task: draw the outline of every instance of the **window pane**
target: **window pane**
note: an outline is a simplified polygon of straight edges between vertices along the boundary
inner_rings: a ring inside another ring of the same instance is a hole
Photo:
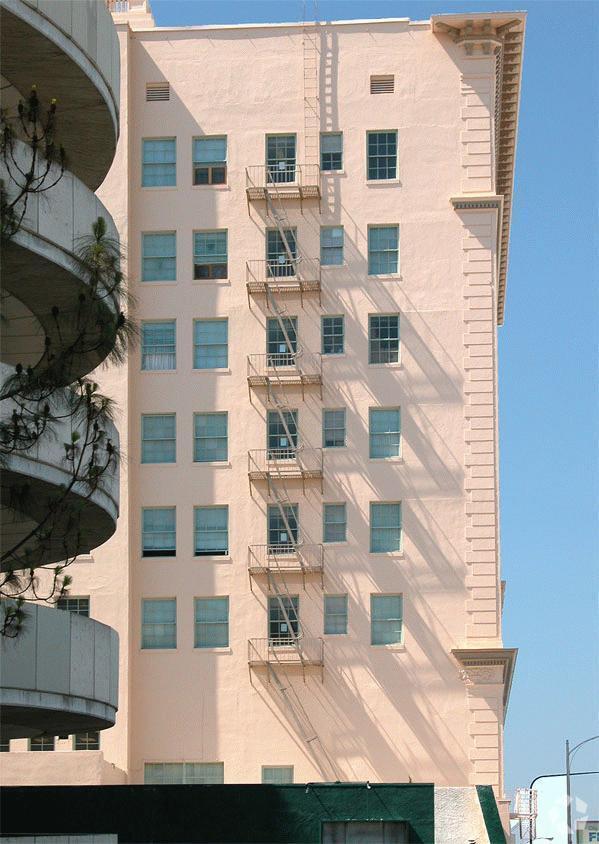
[[[269,411],[267,421],[267,437],[268,459],[273,460],[295,459],[298,443],[298,431],[297,410],[280,411]]]
[[[284,229],[282,234],[276,229],[269,229],[267,232],[267,263],[268,275],[271,277],[291,277],[296,275],[297,269],[297,250],[296,229]]]
[[[343,227],[321,227],[321,263],[323,266],[330,265],[343,265],[344,232]]]
[[[323,508],[323,542],[346,542],[347,519],[346,514],[346,503],[340,504],[325,504]]]
[[[176,141],[174,137],[164,139],[144,139],[142,143],[142,186],[146,187],[153,186],[176,186]]]
[[[282,645],[291,643],[295,637],[299,635],[300,628],[299,621],[299,597],[279,595],[275,597],[269,597],[268,603],[269,615],[269,638],[272,644],[277,644]]]
[[[74,750],[78,751],[85,750],[100,750],[100,735],[99,731],[91,731],[87,732],[74,734]]]
[[[142,353],[142,370],[174,370],[176,366],[176,324],[173,320],[162,322],[143,322],[141,329]]]
[[[268,181],[277,183],[294,182],[296,177],[296,135],[270,135],[266,137],[266,153],[267,173]]]
[[[147,599],[142,601],[142,649],[176,648],[176,599]]]
[[[396,179],[397,175],[397,132],[367,132],[367,152],[368,156],[367,179],[374,180]]]
[[[163,233],[146,233],[142,235],[142,281],[176,281],[176,232],[165,232]]]
[[[393,644],[402,642],[402,616],[403,612],[401,595],[371,595],[371,644]]]
[[[282,317],[280,322],[278,318],[269,318],[267,324],[267,339],[268,367],[279,367],[290,366],[294,364],[297,350],[297,317]]]
[[[227,154],[227,141],[226,137],[212,137],[210,138],[197,138],[193,140],[193,159],[194,163],[199,163],[212,164],[226,162]]]
[[[71,596],[59,598],[56,604],[57,609],[70,612],[76,615],[80,615],[85,617],[89,617],[90,609],[90,600],[89,596],[81,596],[77,597]]]
[[[400,456],[400,412],[398,408],[387,409],[371,408],[369,412],[369,445],[371,458],[382,458]]]
[[[229,647],[229,597],[220,598],[199,598],[195,600],[195,648]]]
[[[371,552],[388,552],[399,551],[401,547],[401,505],[397,503],[370,503],[370,531],[371,535],[370,548]]]
[[[347,634],[348,610],[348,602],[347,595],[336,595],[334,596],[325,596],[324,601],[324,634]]]
[[[397,273],[399,264],[399,226],[390,226],[382,227],[378,226],[368,228],[368,239],[369,275],[385,275]]]
[[[340,409],[336,410],[323,410],[323,448],[344,447],[346,444],[346,414],[345,409]]]
[[[292,784],[294,771],[293,766],[262,766],[262,784],[269,784],[278,785],[285,784]]]
[[[322,317],[322,354],[342,354],[344,351],[344,316],[334,316],[332,317]]]
[[[176,511],[174,507],[166,508],[144,508],[142,512],[142,553],[143,557],[162,556],[176,556]]]
[[[268,545],[270,553],[293,553],[299,541],[299,528],[298,513],[299,509],[297,504],[268,505]]]
[[[176,418],[174,413],[165,415],[142,415],[142,463],[163,463],[176,462]]]
[[[369,316],[369,363],[373,364],[399,362],[399,316],[395,315]]]
[[[55,736],[38,736],[29,740],[29,747],[30,751],[41,752],[50,752],[55,750]]]
[[[194,462],[220,462],[228,460],[228,413],[223,413],[194,414]]]
[[[222,784],[224,780],[224,763],[196,763],[187,762],[183,763],[144,763],[144,783],[153,785],[172,784]]]
[[[194,369],[228,368],[228,319],[215,319],[213,320],[195,320],[194,325]]]
[[[195,556],[209,555],[228,555],[228,506],[221,507],[201,507],[195,508]]]
[[[343,166],[342,147],[342,133],[321,133],[321,169],[324,171],[332,171],[341,170]]]
[[[226,278],[228,273],[227,264],[228,249],[227,244],[227,230],[219,231],[203,231],[194,233],[194,279]]]

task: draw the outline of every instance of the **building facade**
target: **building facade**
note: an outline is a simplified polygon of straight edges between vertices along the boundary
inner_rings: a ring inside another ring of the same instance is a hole
[[[439,786],[492,785],[503,812],[503,727],[516,652],[502,642],[497,432],[497,327],[503,320],[518,104],[525,16],[518,13],[308,24],[157,28],[145,2],[112,4],[121,47],[121,135],[114,165],[99,193],[119,227],[140,325],[140,342],[125,368],[100,376],[123,408],[119,426],[127,455],[120,476],[124,510],[114,537],[74,570],[73,596],[89,597],[91,615],[119,629],[122,644],[120,705],[116,726],[102,735],[100,754],[129,783],[433,782]],[[64,752],[46,781],[81,784],[79,756]]]

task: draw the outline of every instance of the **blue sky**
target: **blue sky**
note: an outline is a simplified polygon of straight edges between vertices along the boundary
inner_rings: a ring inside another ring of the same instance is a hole
[[[526,9],[528,16],[505,326],[500,329],[502,536],[503,573],[508,582],[504,620],[505,644],[521,648],[506,729],[507,790],[529,783],[537,774],[563,771],[563,746],[566,736],[575,742],[598,733],[597,706],[599,687],[597,671],[598,491],[597,435],[599,418],[597,401],[598,267],[597,200],[599,196],[597,138],[599,87],[599,2],[565,2],[386,2],[382,0],[306,0],[306,18],[330,19],[393,17],[428,18],[432,13]],[[151,0],[158,26],[302,20],[303,0],[260,2]],[[576,760],[580,770],[599,769],[599,740],[580,752]]]

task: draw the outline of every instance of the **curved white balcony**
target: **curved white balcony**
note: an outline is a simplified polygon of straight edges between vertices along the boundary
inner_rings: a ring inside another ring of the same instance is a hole
[[[76,0],[0,0],[0,73],[25,97],[34,85],[43,104],[48,104],[53,97],[58,100],[57,123],[57,141],[63,145],[68,156],[69,167],[90,189],[96,189],[104,179],[114,157],[118,135],[118,116],[120,61],[118,37],[110,13],[103,2],[84,2]]]
[[[0,734],[3,741],[42,735],[60,735],[106,729],[114,725],[118,703],[118,635],[115,630],[94,620],[46,606],[25,604],[26,619],[23,629],[15,639],[0,637]]]
[[[25,216],[17,233],[3,245],[2,256],[3,321],[4,325],[0,342],[0,359],[5,363],[36,367],[45,365],[41,362],[46,336],[51,339],[51,349],[57,352],[71,343],[81,330],[78,319],[80,294],[88,294],[88,279],[76,254],[83,237],[91,236],[93,223],[101,216],[106,220],[108,236],[118,242],[118,233],[110,214],[97,197],[73,173],[65,172],[55,186],[41,195],[31,194],[28,198]],[[90,329],[86,344],[90,351],[73,357],[64,373],[64,383],[68,383],[92,370],[104,359],[108,350],[93,349],[97,338]],[[98,310],[104,324],[117,316],[117,304],[113,296],[107,295],[99,301]],[[15,142],[14,152],[16,164],[25,169],[31,162],[29,149],[23,142]],[[7,172],[4,164],[0,162],[0,177],[4,182],[9,200],[18,195],[18,186]],[[58,168],[52,166],[48,180],[49,185],[59,176]],[[58,326],[51,310],[57,306],[60,313]]]
[[[72,486],[73,476],[65,457],[65,443],[70,443],[73,431],[78,430],[76,422],[71,415],[52,423],[39,439],[38,443],[23,451],[9,454],[4,458],[0,482],[0,535],[2,554],[1,571],[24,567],[16,564],[27,550],[27,561],[33,567],[61,561],[78,554],[83,554],[104,543],[115,531],[119,505],[119,477],[118,466],[113,464],[102,476],[97,488],[92,492],[82,482]],[[64,398],[50,401],[51,414],[56,417],[68,414],[68,409]],[[104,428],[113,445],[118,449],[120,435],[110,422]],[[13,400],[4,400],[0,409],[5,419],[10,417],[15,406]],[[91,454],[91,445],[84,446],[85,433],[79,428],[81,438],[79,444],[87,459]],[[47,517],[53,507],[50,535],[40,529],[40,525],[50,527]],[[102,462],[104,453],[101,447],[97,456]],[[0,372],[6,375],[6,366],[2,365]],[[60,498],[60,508],[55,505]]]

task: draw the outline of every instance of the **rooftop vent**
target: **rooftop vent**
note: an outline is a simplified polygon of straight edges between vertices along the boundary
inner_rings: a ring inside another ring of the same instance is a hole
[[[370,94],[377,94],[394,93],[394,75],[390,75],[374,75],[370,77]]]
[[[155,83],[146,83],[146,102],[162,101],[166,101],[170,100],[170,86],[169,82],[159,82]]]

